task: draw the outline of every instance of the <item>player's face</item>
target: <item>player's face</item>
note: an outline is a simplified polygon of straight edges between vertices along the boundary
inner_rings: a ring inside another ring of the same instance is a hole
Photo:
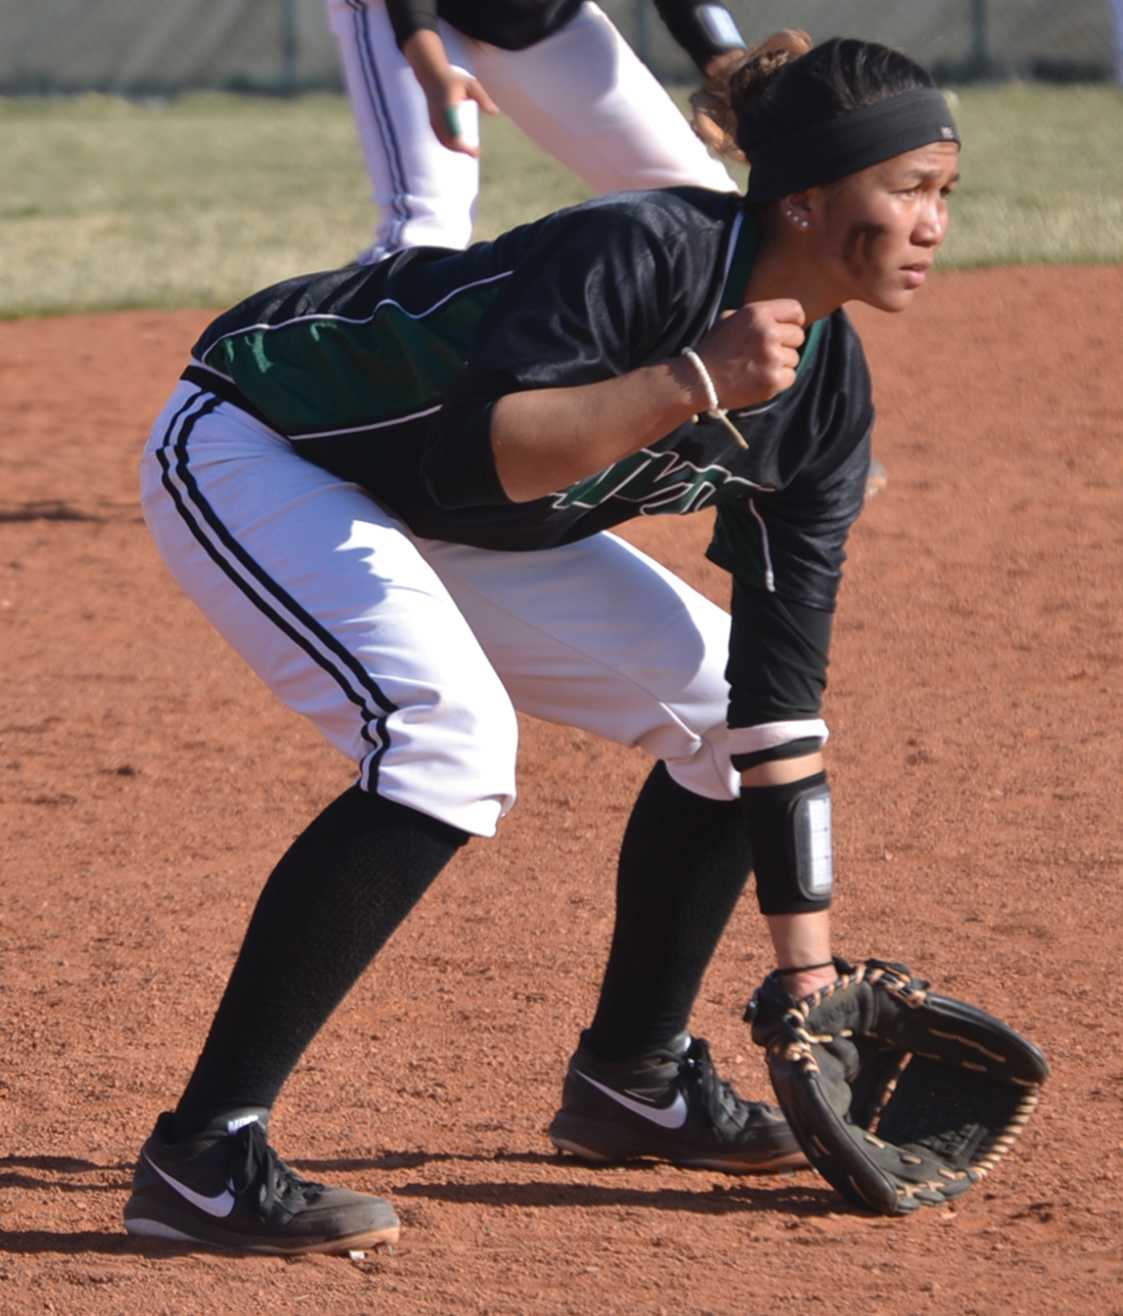
[[[887,311],[905,310],[923,283],[949,227],[948,198],[958,179],[959,146],[953,142],[938,142],[907,152],[825,187],[818,199],[821,210],[821,255],[844,300],[857,300]]]

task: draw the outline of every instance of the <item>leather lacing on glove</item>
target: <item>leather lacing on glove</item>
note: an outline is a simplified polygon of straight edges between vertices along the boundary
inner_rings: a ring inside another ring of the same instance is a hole
[[[944,1205],[984,1178],[1013,1145],[1036,1106],[1049,1067],[1041,1051],[1002,1022],[973,1005],[932,991],[904,965],[872,959],[856,967],[836,958],[837,980],[798,1000],[789,995],[775,974],[765,980],[745,1013],[752,1022],[754,1039],[765,1048],[769,1072],[781,1108],[813,1166],[846,1197],[886,1214],[902,1214],[923,1205]]]

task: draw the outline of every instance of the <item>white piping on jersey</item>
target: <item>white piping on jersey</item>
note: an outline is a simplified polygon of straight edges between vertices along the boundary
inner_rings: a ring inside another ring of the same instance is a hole
[[[443,409],[443,404],[437,404],[425,409],[379,422],[367,423],[344,428],[316,432],[302,433],[286,436],[294,443],[311,439],[340,436],[397,425],[435,414]]]
[[[294,443],[304,440],[328,437],[343,436],[354,433],[359,433],[404,423],[432,415],[443,409],[443,402],[421,410],[377,422],[369,422],[345,428],[281,436]],[[190,365],[209,372],[237,387],[237,381],[192,356]],[[274,433],[281,432],[270,430]]]
[[[241,335],[258,330],[265,332],[279,330],[296,324],[320,321],[334,321],[347,324],[362,325],[371,323],[379,311],[385,306],[394,306],[412,320],[420,320],[429,316],[450,300],[464,292],[510,277],[515,271],[507,270],[457,287],[449,291],[430,307],[416,313],[409,311],[394,298],[386,298],[380,301],[367,317],[350,317],[336,314],[320,313],[298,316],[276,323],[257,323],[239,326],[218,338],[207,347],[207,355],[227,338]]]
[[[736,250],[738,237],[744,221],[744,210],[738,209],[730,228],[730,232],[722,276],[722,294],[725,288]],[[717,305],[707,327],[712,327],[716,321],[720,312],[721,293],[719,295]]]
[[[758,511],[753,500],[748,498],[748,505],[751,512],[760,527],[765,568],[765,587],[767,592],[775,592],[775,581],[770,550],[767,528],[765,523]]]
[[[739,417],[753,417],[764,413],[768,411],[778,404],[782,395],[776,395],[776,396],[757,406],[740,409],[730,409],[728,414]]]
[[[219,370],[214,366],[192,355],[190,362],[192,366],[209,372],[226,381],[231,384],[236,386],[236,382],[233,377]]]

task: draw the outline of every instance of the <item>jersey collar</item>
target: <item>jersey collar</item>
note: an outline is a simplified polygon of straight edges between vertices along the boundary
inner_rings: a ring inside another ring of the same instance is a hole
[[[758,226],[742,205],[738,204],[730,229],[729,245],[726,256],[724,281],[718,307],[718,313],[739,308],[742,304],[742,298],[759,246],[760,238]]]
[[[745,288],[760,245],[760,230],[755,218],[739,203],[730,228],[729,244],[726,256],[724,282],[715,318],[726,310],[736,310],[741,306]],[[825,328],[826,317],[812,323],[807,331],[796,374],[798,379],[814,358]]]

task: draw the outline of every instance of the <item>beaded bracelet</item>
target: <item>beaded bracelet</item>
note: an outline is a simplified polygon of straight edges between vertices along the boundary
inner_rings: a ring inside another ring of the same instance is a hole
[[[726,410],[721,407],[715,385],[701,357],[692,348],[685,348],[681,353],[691,364],[703,386],[707,402],[707,409],[704,414],[710,418],[721,422],[734,438],[740,447],[747,449],[748,444],[736,426],[729,420]]]

